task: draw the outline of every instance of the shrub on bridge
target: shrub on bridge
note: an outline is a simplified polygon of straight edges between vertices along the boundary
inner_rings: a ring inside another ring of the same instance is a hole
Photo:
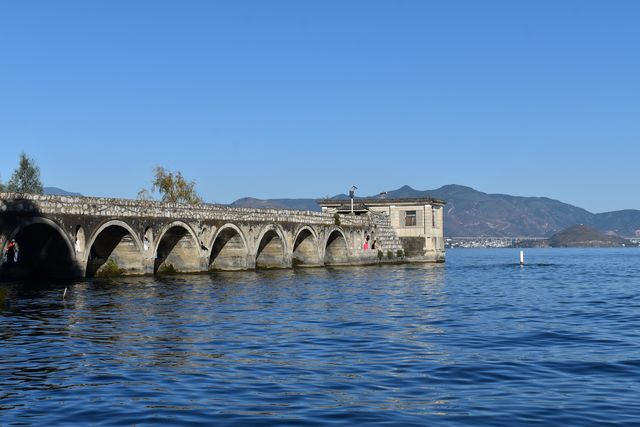
[[[173,275],[178,273],[179,272],[175,269],[174,265],[169,263],[170,264],[164,264],[159,268],[157,273],[160,275]]]
[[[96,273],[96,277],[101,278],[108,278],[121,276],[124,272],[124,270],[120,269],[117,263],[114,259],[110,258]]]

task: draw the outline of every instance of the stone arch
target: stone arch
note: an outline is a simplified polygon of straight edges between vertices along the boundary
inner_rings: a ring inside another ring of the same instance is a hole
[[[158,234],[155,250],[156,257],[154,263],[154,273],[156,273],[168,270],[188,273],[201,271],[200,258],[200,243],[195,233],[190,226],[181,221],[174,221],[163,228]]]
[[[142,244],[136,232],[126,222],[119,220],[109,220],[101,225],[93,234],[87,247],[88,249],[85,254],[86,266],[86,277],[100,276],[104,269],[113,266],[117,267],[122,275],[134,275],[145,274],[142,250]]]
[[[298,231],[294,240],[292,251],[292,260],[293,266],[317,266],[321,265],[320,249],[316,232],[310,226],[303,226]]]
[[[247,242],[241,230],[233,224],[226,224],[220,227],[214,236],[210,245],[211,249],[209,260],[209,269],[216,270],[240,270],[249,268],[248,257],[249,252]]]
[[[347,240],[343,231],[339,228],[334,228],[329,231],[324,247],[325,247],[324,260],[325,265],[334,265],[347,264],[349,261],[349,256]]]
[[[79,277],[82,273],[78,265],[74,247],[67,233],[55,222],[46,218],[35,217],[24,221],[11,232],[3,245],[1,254],[3,260],[10,240],[15,239],[18,249],[18,256],[6,260],[0,267],[0,277],[4,279],[18,280],[43,277],[57,279]]]
[[[286,240],[283,232],[280,227],[274,224],[267,224],[262,230],[259,236],[258,245],[256,252],[256,268],[288,268],[287,257],[287,249]]]

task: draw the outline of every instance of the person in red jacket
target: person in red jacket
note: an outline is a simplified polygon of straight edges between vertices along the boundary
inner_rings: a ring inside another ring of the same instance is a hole
[[[16,258],[16,243],[14,239],[12,239],[7,246],[6,253],[5,252],[7,262],[12,263],[10,262],[15,262]]]

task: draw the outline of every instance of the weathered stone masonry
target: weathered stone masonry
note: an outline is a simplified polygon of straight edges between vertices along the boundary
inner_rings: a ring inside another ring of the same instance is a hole
[[[122,199],[32,195],[0,192],[0,247],[3,255],[9,240],[16,239],[20,249],[18,263],[4,263],[0,272],[2,277],[22,277],[37,273],[48,276],[94,276],[109,264],[115,265],[126,274],[152,274],[171,268],[181,272],[202,272],[214,269],[228,270],[262,268],[288,268],[294,266],[354,265],[378,262],[377,251],[361,249],[365,235],[394,235],[386,220],[378,214],[355,216],[342,216],[338,226],[331,214],[288,210],[232,208],[216,205],[195,206]]]
[[[380,215],[393,232],[393,238],[398,239],[397,245],[404,253],[408,260],[426,262],[445,262],[443,215],[443,207],[447,202],[429,197],[419,198],[378,198],[358,198],[352,208],[348,200],[331,199],[319,201],[323,212],[331,213],[336,212],[350,212],[353,208],[354,214]],[[385,245],[392,248],[396,244],[392,242]]]

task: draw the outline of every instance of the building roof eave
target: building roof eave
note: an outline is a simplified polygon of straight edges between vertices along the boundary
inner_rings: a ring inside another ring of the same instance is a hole
[[[440,199],[430,198],[399,198],[391,199],[369,198],[356,198],[353,202],[359,205],[372,206],[406,205],[427,205],[425,204],[440,206],[446,205],[446,201]],[[316,202],[321,206],[326,207],[337,207],[349,202],[349,199],[323,199]]]

